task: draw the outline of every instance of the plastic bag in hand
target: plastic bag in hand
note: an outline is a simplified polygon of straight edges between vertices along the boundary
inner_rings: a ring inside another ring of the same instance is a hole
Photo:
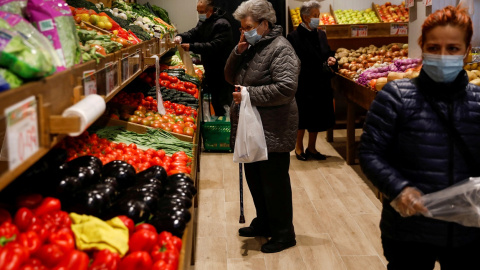
[[[234,152],[233,161],[237,163],[249,163],[268,159],[268,154],[264,132],[262,122],[258,111],[255,106],[251,105],[249,94],[245,87],[242,87],[241,94],[242,98],[240,106],[239,119],[237,128]]]
[[[423,215],[436,219],[458,223],[465,226],[474,227],[480,227],[480,177],[475,178],[470,178],[456,184],[443,190],[422,196],[422,198],[424,205],[429,211]]]

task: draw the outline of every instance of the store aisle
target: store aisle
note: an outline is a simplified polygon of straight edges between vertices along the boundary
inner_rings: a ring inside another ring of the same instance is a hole
[[[386,260],[383,256],[378,225],[380,217],[381,204],[364,180],[358,165],[352,167],[347,164],[337,151],[342,152],[346,136],[344,131],[335,131],[334,143],[330,144],[325,141],[325,133],[320,133],[316,149],[330,157],[325,161],[312,161],[302,162],[297,160],[292,151],[290,173],[293,193],[294,215],[294,224],[297,237],[297,246],[275,254],[264,254],[260,252],[260,246],[267,241],[264,237],[246,238],[238,236],[238,228],[249,224],[255,215],[255,209],[247,187],[244,181],[244,199],[246,224],[239,224],[239,178],[238,165],[232,162],[232,153],[202,153],[201,160],[200,187],[196,217],[197,227],[195,265],[191,268],[196,270],[253,269],[277,270],[282,269],[332,269],[366,270],[385,269]],[[360,135],[361,129],[356,134]]]

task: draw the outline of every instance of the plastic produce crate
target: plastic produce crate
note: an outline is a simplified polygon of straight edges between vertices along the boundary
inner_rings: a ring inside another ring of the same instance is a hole
[[[230,144],[230,138],[231,126],[230,122],[216,121],[214,122],[202,122],[202,135],[203,139],[204,149],[208,151],[231,151]]]

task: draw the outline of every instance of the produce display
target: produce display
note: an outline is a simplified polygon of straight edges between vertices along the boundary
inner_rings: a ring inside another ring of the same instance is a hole
[[[380,20],[377,16],[375,12],[375,11],[370,8],[368,8],[364,10],[354,10],[350,9],[346,10],[335,10],[334,13],[336,20],[338,24],[349,24],[372,23],[376,23],[380,22]]]
[[[299,24],[302,23],[302,19],[300,13],[300,8],[298,7],[294,9],[290,9],[290,14],[292,21],[294,27],[298,27]]]
[[[322,13],[320,16],[320,25],[335,25],[336,23],[334,18],[331,14],[327,13]]]
[[[383,22],[409,22],[409,9],[405,6],[405,2],[403,2],[399,5],[392,5],[391,2],[386,2],[385,4],[381,5],[376,4],[375,6],[379,13],[380,17]]]
[[[467,72],[470,83],[480,86],[480,65],[477,63],[469,63],[471,64],[467,64],[464,68]]]

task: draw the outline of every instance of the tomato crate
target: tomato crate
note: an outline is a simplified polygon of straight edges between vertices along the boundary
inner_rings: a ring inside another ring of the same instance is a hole
[[[230,144],[230,138],[231,126],[230,122],[217,121],[213,122],[202,122],[202,126],[201,124],[204,149],[207,151],[231,151]]]

